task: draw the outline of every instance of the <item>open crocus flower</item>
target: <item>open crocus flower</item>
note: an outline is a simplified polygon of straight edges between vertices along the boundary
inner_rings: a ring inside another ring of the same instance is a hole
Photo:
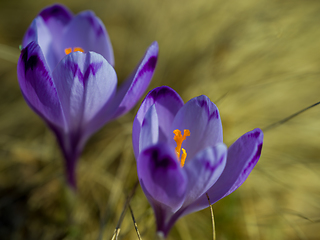
[[[137,163],[138,177],[142,188],[148,200],[154,209],[157,225],[157,230],[160,235],[166,236],[179,217],[209,207],[207,193],[212,204],[236,190],[246,179],[260,157],[263,139],[263,132],[259,129],[255,129],[243,135],[227,149],[223,142],[222,125],[217,107],[205,96],[200,96],[192,99],[185,104],[177,93],[169,87],[160,87],[151,91],[143,101],[134,121],[133,128],[133,145]]]
[[[67,9],[60,5],[54,5],[41,11],[31,24],[24,37],[21,54],[17,66],[18,79],[22,93],[26,101],[33,110],[42,117],[54,132],[62,149],[66,162],[67,179],[70,186],[75,187],[75,164],[88,138],[106,123],[128,112],[136,103],[149,85],[156,66],[158,51],[158,45],[155,41],[148,49],[138,66],[117,92],[117,77],[113,66],[114,60],[112,47],[104,25],[91,11],[85,11],[75,16]]]

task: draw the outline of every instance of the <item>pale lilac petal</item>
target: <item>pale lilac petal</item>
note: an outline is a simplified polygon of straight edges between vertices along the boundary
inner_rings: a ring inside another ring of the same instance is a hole
[[[187,184],[186,174],[181,168],[177,159],[174,149],[166,144],[158,144],[144,150],[139,156],[137,163],[137,167],[139,180],[150,196],[160,204],[169,208],[173,213],[179,209],[183,203],[185,196]]]
[[[212,204],[236,190],[247,178],[254,167],[258,161],[260,157],[262,148],[263,140],[263,132],[259,129],[255,129],[240,137],[234,144],[232,144],[228,150],[227,163],[225,168],[222,174],[218,180],[207,192],[210,198]],[[200,210],[208,206],[208,201],[206,195],[204,194],[188,208],[184,214]]]
[[[116,95],[115,99],[113,103],[112,116],[113,119],[118,117],[128,112],[139,100],[146,90],[150,82],[154,72],[156,66],[158,54],[158,43],[154,41],[148,49],[137,68],[120,88]]]
[[[144,185],[143,181],[140,181],[140,184],[143,191],[148,200],[154,211],[155,218],[156,222],[157,229],[157,233],[161,232],[166,236],[171,227],[170,226],[169,230],[167,225],[169,221],[170,223],[171,218],[174,214],[171,210],[171,208],[161,203],[152,197],[146,189],[146,187]]]
[[[28,45],[32,41],[33,41],[39,44],[49,66],[52,72],[61,58],[58,53],[59,49],[60,49],[61,39],[64,27],[67,25],[72,18],[72,13],[67,9],[61,5],[54,5],[44,9],[40,12],[38,17],[34,20],[28,29],[24,37],[22,45],[24,47]]]
[[[162,86],[154,89],[148,93],[146,97],[143,101],[140,107],[134,120],[132,134],[133,142],[133,146],[136,158],[138,157],[139,151],[139,139],[141,126],[146,113],[153,104],[155,106],[158,118],[159,130],[159,142],[167,142],[168,138],[172,138],[171,127],[172,123],[175,116],[178,111],[183,105],[183,101],[177,93],[172,89],[166,86]]]
[[[39,16],[43,19],[43,22],[47,29],[49,30],[50,34],[51,45],[52,51],[45,54],[46,58],[51,69],[53,72],[53,70],[64,55],[60,56],[61,42],[65,27],[69,24],[73,17],[73,15],[68,9],[61,5],[56,4],[46,8],[40,12]],[[42,34],[38,34],[39,41],[43,41],[41,40],[49,36]]]
[[[156,110],[155,105],[152,105],[149,109],[145,116],[144,120],[142,124],[139,142],[139,152],[140,152],[149,147],[158,143],[159,135],[159,127],[158,116]]]
[[[58,65],[53,73],[53,75],[67,123],[71,132],[82,132],[83,134],[90,135],[94,129],[87,127],[97,114],[108,102],[115,92],[117,81],[115,72],[112,66],[99,54],[91,52],[88,53],[74,52],[65,57]]]
[[[222,126],[220,117],[219,112],[216,106],[212,103],[208,97],[202,95],[198,97],[192,99],[185,104],[179,111],[174,119],[171,131],[178,129],[183,133],[185,128],[190,130],[190,136],[186,138],[182,145],[185,149],[187,153],[187,157],[186,161],[192,159],[198,152],[207,147],[215,145],[223,141]],[[172,137],[173,138],[169,139],[174,146],[173,134],[172,133]]]
[[[183,207],[187,206],[193,202],[206,192],[218,179],[225,168],[227,155],[227,148],[224,143],[220,143],[215,146],[207,148],[198,153],[193,159],[186,163],[183,169],[187,172],[188,183],[186,197]]]
[[[19,84],[24,97],[31,108],[37,112],[41,116],[49,123],[57,127],[64,128],[65,124],[59,99],[55,85],[50,71],[47,65],[42,52],[38,44],[32,42],[22,50],[18,63],[17,70]]]
[[[37,43],[40,47],[42,51],[46,61],[49,67],[51,72],[52,72],[59,60],[57,54],[54,47],[54,43],[52,40],[52,36],[50,31],[44,21],[39,15],[38,17],[34,19],[26,33],[24,37],[22,46],[24,47],[28,45],[31,41]]]
[[[108,64],[114,65],[114,59],[112,46],[107,32],[103,24],[99,18],[91,11],[84,11],[74,17],[65,29],[61,44],[60,51],[60,57],[62,58],[65,54],[64,50],[68,48],[80,47],[86,52],[92,51],[100,54],[110,63]]]

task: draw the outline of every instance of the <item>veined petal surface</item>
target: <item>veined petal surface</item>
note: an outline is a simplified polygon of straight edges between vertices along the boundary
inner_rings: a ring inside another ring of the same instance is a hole
[[[148,87],[154,72],[156,66],[158,55],[158,51],[159,47],[157,42],[153,42],[146,52],[140,63],[136,69],[126,81],[120,88],[116,95],[113,103],[112,116],[113,119],[118,117],[126,113],[136,104]]]
[[[114,58],[112,46],[107,32],[103,24],[99,18],[91,11],[85,11],[80,13],[73,18],[65,29],[64,32],[59,53],[61,59],[65,54],[64,50],[68,48],[80,47],[86,52],[92,51],[101,54],[113,67],[114,63]]]
[[[24,48],[21,52],[17,67],[18,79],[21,90],[27,102],[33,110],[34,110],[41,116],[49,123],[60,128],[64,128],[65,124],[59,98],[56,87],[54,82],[49,68],[45,60],[42,52],[38,44],[34,42],[32,42]]]
[[[133,146],[136,158],[139,153],[139,139],[141,127],[146,113],[153,104],[155,107],[158,118],[159,134],[158,142],[167,142],[169,138],[172,138],[171,126],[174,118],[179,109],[183,106],[183,101],[179,95],[172,89],[166,86],[156,88],[149,92],[143,101],[140,107],[134,120],[132,134],[133,142]]]
[[[66,56],[58,65],[53,73],[53,75],[61,103],[70,131],[76,131],[85,132],[86,136],[92,133],[93,129],[87,128],[87,126],[100,110],[105,106],[115,93],[117,81],[116,74],[112,66],[99,54],[92,52],[87,53],[75,52]]]
[[[158,116],[156,110],[155,105],[152,105],[149,109],[145,116],[141,129],[139,143],[139,152],[140,152],[149,147],[158,143],[159,135],[159,125]]]
[[[53,71],[56,66],[61,59],[64,55],[61,56],[60,51],[61,47],[61,43],[64,30],[73,18],[73,14],[68,9],[63,6],[59,4],[55,4],[44,9],[38,14],[42,19],[44,24],[50,33],[51,45],[51,51],[45,54],[46,58],[51,69]],[[39,41],[41,42],[43,38],[47,38],[45,37],[50,35],[39,34],[39,32],[38,37]]]
[[[218,179],[222,173],[224,169],[226,164],[227,152],[227,148],[224,143],[219,143],[213,147],[208,147],[198,153],[193,159],[186,163],[183,169],[187,172],[188,184],[187,190],[186,197],[183,208],[193,202],[206,192]]]
[[[182,147],[186,149],[187,153],[187,157],[186,161],[192,159],[198,152],[207,147],[216,145],[218,143],[223,142],[222,127],[221,121],[218,109],[211,101],[208,97],[204,95],[197,97],[190,100],[179,110],[173,122],[172,126],[172,130],[179,129],[183,133],[184,129],[188,129],[190,131],[190,135],[183,143]],[[169,139],[174,146],[175,143],[173,138]]]
[[[143,185],[148,194],[159,203],[169,208],[173,213],[179,209],[182,206],[185,196],[187,184],[186,174],[181,168],[177,160],[177,158],[173,148],[166,144],[158,144],[142,151],[138,158],[137,165],[138,175],[141,185]]]
[[[207,192],[210,198],[212,204],[236,190],[247,178],[259,159],[261,154],[263,138],[263,132],[259,129],[255,129],[240,137],[238,140],[229,147],[226,166],[223,172],[218,180]],[[185,213],[197,211],[209,206],[206,195],[204,194],[188,208],[188,212]]]
[[[49,67],[51,72],[53,71],[59,60],[58,57],[56,50],[55,52],[55,47],[53,39],[50,31],[48,27],[45,23],[41,16],[37,16],[39,17],[35,18],[26,33],[23,42],[23,47],[27,45],[32,41],[37,43],[40,47],[42,51],[46,61]]]

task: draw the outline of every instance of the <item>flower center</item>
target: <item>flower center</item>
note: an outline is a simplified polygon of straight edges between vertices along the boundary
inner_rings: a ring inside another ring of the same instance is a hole
[[[85,51],[81,48],[79,47],[74,47],[72,52],[72,48],[67,48],[64,50],[66,55],[70,54],[70,53],[78,51],[83,52]]]
[[[176,140],[177,146],[175,149],[177,156],[178,159],[180,163],[180,166],[183,167],[185,163],[185,160],[187,156],[186,150],[183,148],[181,148],[182,144],[182,142],[187,138],[185,137],[190,136],[190,131],[187,129],[184,130],[184,134],[182,135],[180,130],[178,129],[177,129],[172,132],[175,134],[174,138],[175,142]],[[180,157],[180,153],[182,150],[181,159]]]

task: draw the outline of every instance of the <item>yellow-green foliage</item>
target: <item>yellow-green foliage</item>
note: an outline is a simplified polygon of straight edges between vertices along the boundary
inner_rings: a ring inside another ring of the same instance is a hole
[[[106,26],[114,48],[117,74],[120,82],[130,74],[150,43],[157,39],[160,49],[158,65],[150,88],[166,84],[174,89],[186,100],[205,93],[219,108],[223,124],[225,141],[228,146],[241,135],[256,127],[263,128],[292,114],[320,100],[320,2],[296,0],[199,0],[195,1],[179,0],[112,0],[74,1],[69,0],[62,2],[75,13],[91,8]],[[30,23],[40,10],[55,1],[11,1],[0,1],[0,182],[0,235],[11,234],[12,239],[99,239],[111,239],[126,198],[137,179],[136,167],[131,144],[131,130],[133,118],[139,106],[122,118],[109,124],[91,138],[79,162],[77,170],[78,190],[76,197],[65,188],[62,156],[53,135],[40,118],[29,109],[20,92],[16,75],[16,64],[23,35]],[[266,131],[261,159],[248,179],[239,190],[214,205],[217,240],[235,239],[265,240],[284,239],[317,239],[320,235],[320,105],[281,125]],[[212,239],[211,217],[209,208],[180,219],[170,233],[168,239]],[[140,187],[130,203],[143,239],[155,239],[155,225],[152,211]],[[137,239],[129,211],[126,212],[120,234],[120,239]]]

